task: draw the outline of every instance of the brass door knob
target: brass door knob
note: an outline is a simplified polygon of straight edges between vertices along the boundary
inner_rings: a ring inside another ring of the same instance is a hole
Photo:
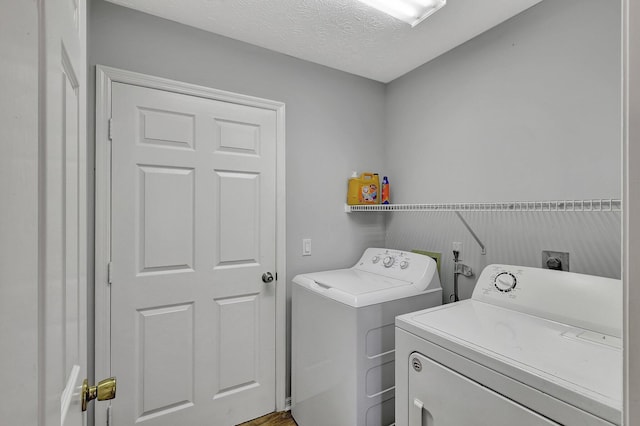
[[[112,378],[105,379],[99,382],[97,386],[89,386],[87,378],[83,381],[81,397],[82,407],[82,411],[87,411],[87,403],[97,398],[99,401],[106,400],[110,400],[116,397],[116,377],[110,377]]]

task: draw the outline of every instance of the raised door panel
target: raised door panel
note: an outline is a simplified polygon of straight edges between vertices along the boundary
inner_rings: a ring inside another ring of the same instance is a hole
[[[193,303],[188,304],[140,310],[138,316],[136,347],[137,355],[134,361],[139,363],[137,385],[138,416],[135,422],[139,422],[192,406],[194,402],[195,367],[194,362],[195,349],[194,308]]]
[[[215,122],[217,137],[217,141],[216,152],[244,155],[256,156],[260,155],[260,126],[253,123],[248,123],[238,122],[221,119],[216,119]]]
[[[172,148],[193,150],[195,147],[194,143],[195,139],[195,116],[191,114],[186,114],[173,111],[156,110],[142,107],[138,109],[140,115],[139,119],[141,124],[140,128],[141,132],[140,139],[141,143]]]
[[[256,346],[259,333],[260,312],[259,295],[248,295],[215,301],[216,334],[214,338],[216,365],[216,386],[214,399],[221,398],[239,390],[257,386],[259,382],[259,352]]]
[[[191,168],[151,166],[139,166],[139,181],[138,204],[140,209],[139,216],[140,222],[137,227],[139,235],[139,269],[140,273],[174,270],[192,270],[194,266],[194,254],[195,234],[194,199],[195,171]]]
[[[250,265],[257,265],[260,259],[259,246],[260,236],[259,232],[260,228],[260,175],[255,173],[220,171],[216,171],[218,215],[216,234],[218,245],[216,252],[215,267],[219,268],[227,266]]]
[[[79,270],[79,231],[78,227],[79,213],[79,163],[78,152],[79,148],[78,125],[78,109],[79,105],[77,84],[70,70],[64,70],[63,75],[64,132],[65,136],[63,144],[64,154],[64,174],[63,178],[64,186],[64,246],[65,258],[63,286],[64,298],[63,310],[65,319],[65,328],[63,337],[65,344],[64,363],[65,361],[64,377],[68,378],[74,376],[74,371],[80,364],[80,336],[79,287],[80,283]]]

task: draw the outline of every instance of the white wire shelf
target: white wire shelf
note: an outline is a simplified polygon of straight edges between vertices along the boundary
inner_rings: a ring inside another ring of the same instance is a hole
[[[619,212],[623,209],[621,199],[591,199],[589,200],[567,200],[545,201],[524,201],[477,203],[452,203],[430,204],[407,204],[345,205],[345,212],[397,211],[410,212],[428,211],[459,212],[541,212]]]

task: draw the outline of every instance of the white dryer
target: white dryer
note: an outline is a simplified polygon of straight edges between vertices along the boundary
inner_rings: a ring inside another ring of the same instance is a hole
[[[368,248],[353,268],[297,275],[293,280],[292,295],[292,414],[299,426],[386,426],[394,423],[394,320],[397,315],[442,304],[442,291],[435,260],[420,254],[379,248]]]
[[[399,316],[396,320],[396,425],[463,426],[563,425],[600,426],[621,425],[622,391],[622,283],[618,280],[565,272],[504,265],[490,265],[483,271],[469,300]]]

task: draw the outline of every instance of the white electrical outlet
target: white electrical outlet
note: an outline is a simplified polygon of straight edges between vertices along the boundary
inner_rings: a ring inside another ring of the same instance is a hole
[[[460,253],[462,250],[462,243],[460,242],[453,242],[452,245],[453,248],[451,249],[454,251],[456,251]]]
[[[310,256],[311,254],[311,239],[303,239],[302,242],[302,255],[305,256]]]

